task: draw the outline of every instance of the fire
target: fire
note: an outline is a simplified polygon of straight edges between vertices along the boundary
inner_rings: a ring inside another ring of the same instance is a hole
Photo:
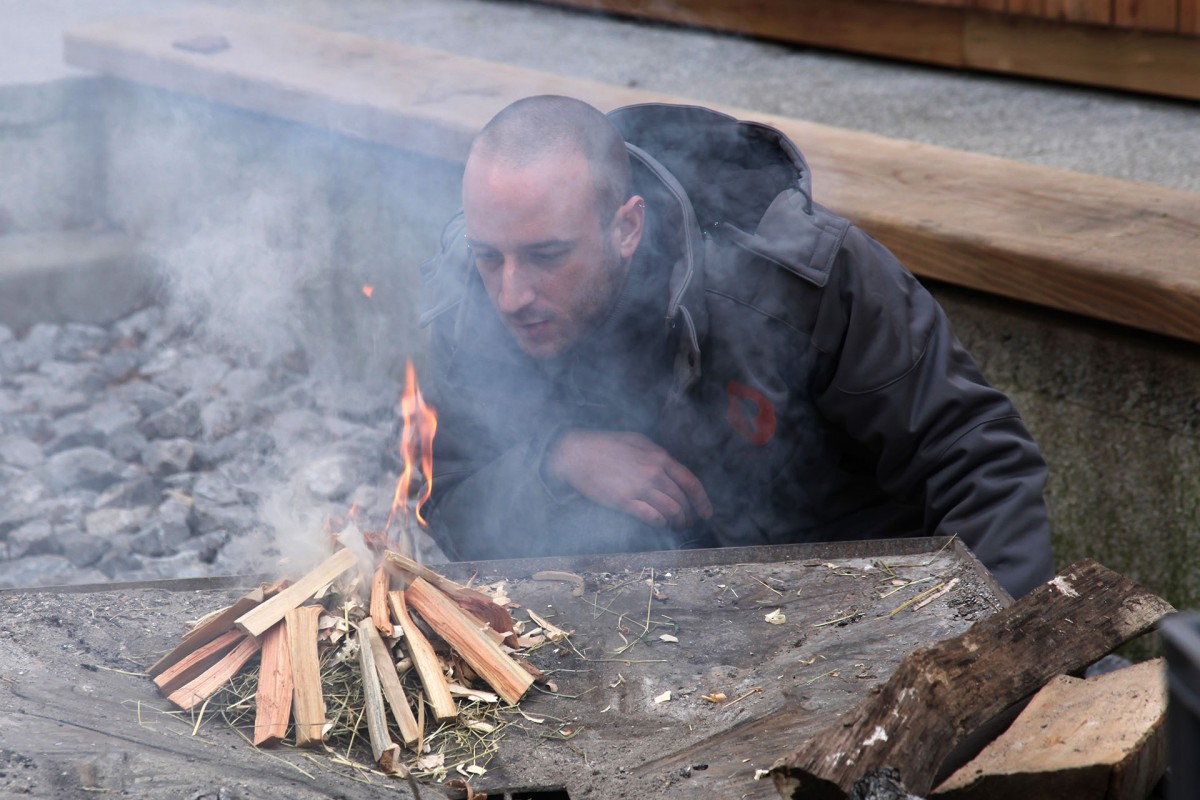
[[[364,284],[361,289],[364,296],[368,298],[372,298],[375,290],[372,284]]]
[[[427,524],[420,510],[431,494],[433,476],[432,471],[433,455],[432,444],[437,425],[436,412],[423,401],[411,359],[407,364],[405,386],[400,405],[403,427],[399,445],[403,463],[403,469],[396,486],[391,512],[384,530],[390,532],[393,521],[400,516],[401,530],[398,536],[388,538],[410,553],[413,548],[407,547],[409,536],[409,499],[413,483],[418,471],[422,480],[413,509],[417,523],[423,526]]]

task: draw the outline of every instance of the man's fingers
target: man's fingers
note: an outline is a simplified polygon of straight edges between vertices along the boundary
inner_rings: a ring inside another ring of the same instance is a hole
[[[643,500],[635,500],[624,510],[644,523],[657,527],[665,527],[669,524],[667,518],[651,504]]]
[[[688,504],[703,519],[711,518],[713,511],[712,505],[702,484],[696,476],[688,469],[678,462],[672,459],[667,468],[667,474],[684,493]]]

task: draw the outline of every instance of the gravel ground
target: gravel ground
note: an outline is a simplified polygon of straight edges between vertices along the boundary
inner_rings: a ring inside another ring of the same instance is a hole
[[[279,569],[279,539],[286,538],[288,555],[303,558],[305,540],[319,545],[322,521],[358,503],[365,525],[382,525],[396,477],[384,467],[400,386],[386,380],[355,382],[339,378],[332,369],[310,366],[298,351],[264,364],[189,335],[194,325],[151,307],[107,327],[38,324],[20,336],[0,325],[0,588],[246,573]]]

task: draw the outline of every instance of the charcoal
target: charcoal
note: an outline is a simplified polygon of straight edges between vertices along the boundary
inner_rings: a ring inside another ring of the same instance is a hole
[[[94,511],[86,515],[84,522],[85,529],[88,534],[97,538],[108,539],[120,534],[136,531],[150,516],[153,510],[151,506],[140,506],[129,508],[107,508]]]
[[[95,566],[100,560],[111,548],[111,544],[104,538],[80,532],[71,532],[61,536],[59,542],[61,549],[61,555],[65,556],[76,568],[85,568]]]
[[[9,533],[5,540],[5,546],[2,551],[7,559],[13,559],[50,554],[57,555],[62,553],[60,538],[56,533],[55,527],[46,521],[33,519]]]
[[[96,510],[114,508],[119,509],[158,505],[162,498],[162,493],[154,481],[144,474],[112,486],[96,499]]]

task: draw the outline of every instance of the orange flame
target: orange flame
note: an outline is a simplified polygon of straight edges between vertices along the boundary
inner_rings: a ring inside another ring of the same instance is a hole
[[[427,523],[420,510],[431,494],[433,477],[432,472],[433,455],[432,444],[437,425],[437,417],[435,411],[424,403],[411,359],[406,366],[406,382],[400,405],[403,426],[399,449],[403,460],[403,470],[397,483],[390,515],[384,531],[389,530],[396,516],[400,515],[403,528],[401,535],[406,536],[409,529],[409,498],[411,486],[418,470],[423,480],[414,508],[414,512],[417,522],[424,527]]]
[[[375,290],[372,284],[364,284],[361,290],[364,296],[368,298],[372,298]]]

